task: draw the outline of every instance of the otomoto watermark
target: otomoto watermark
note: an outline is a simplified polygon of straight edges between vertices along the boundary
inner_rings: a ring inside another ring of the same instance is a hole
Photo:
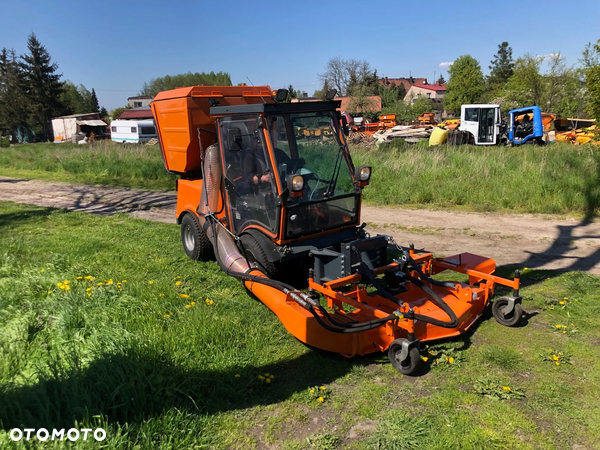
[[[48,441],[62,440],[77,441],[81,439],[85,441],[94,439],[96,441],[104,441],[106,438],[106,432],[103,428],[89,429],[80,429],[72,428],[67,430],[63,429],[54,429],[50,430],[43,428],[36,429],[32,428],[26,428],[22,429],[14,428],[10,430],[9,436],[13,441],[30,440],[36,439],[43,442]]]

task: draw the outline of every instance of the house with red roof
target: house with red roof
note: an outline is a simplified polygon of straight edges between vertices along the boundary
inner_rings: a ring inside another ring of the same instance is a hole
[[[428,84],[418,85],[412,85],[404,97],[404,101],[408,103],[414,103],[415,100],[419,98],[425,98],[433,100],[441,101],[443,98],[446,91],[446,84],[437,83],[432,85]]]

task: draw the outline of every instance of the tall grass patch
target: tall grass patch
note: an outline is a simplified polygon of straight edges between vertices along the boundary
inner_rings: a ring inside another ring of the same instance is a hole
[[[532,146],[511,147],[441,146],[431,147],[411,146],[397,139],[376,149],[357,147],[351,151],[355,165],[373,165],[373,175],[371,183],[364,191],[365,199],[370,202],[385,205],[419,205],[439,207],[466,207],[480,211],[499,210],[510,210],[533,213],[591,213],[600,207],[600,150],[594,146],[578,146],[555,144],[542,147]]]
[[[98,141],[93,144],[81,145],[68,143],[58,144],[47,143],[18,145],[0,151],[0,173],[10,176],[22,176],[60,181],[67,181],[94,184],[115,185],[128,187],[164,190],[173,190],[175,186],[175,176],[166,173],[159,145],[151,146],[117,143],[110,141]]]

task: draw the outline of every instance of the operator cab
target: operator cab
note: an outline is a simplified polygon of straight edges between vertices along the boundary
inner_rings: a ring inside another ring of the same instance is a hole
[[[216,116],[221,151],[224,183],[227,199],[225,208],[231,231],[236,235],[258,231],[278,245],[330,231],[356,227],[358,222],[361,187],[365,185],[370,175],[370,168],[361,168],[363,180],[356,180],[355,172],[342,132],[335,102],[313,102],[307,103],[246,105],[211,108],[211,115]]]

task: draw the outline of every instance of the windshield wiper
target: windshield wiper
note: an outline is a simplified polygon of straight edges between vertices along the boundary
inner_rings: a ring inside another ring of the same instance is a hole
[[[340,146],[336,159],[333,172],[332,177],[324,194],[325,197],[329,197],[333,195],[342,163],[343,147],[344,146]]]

